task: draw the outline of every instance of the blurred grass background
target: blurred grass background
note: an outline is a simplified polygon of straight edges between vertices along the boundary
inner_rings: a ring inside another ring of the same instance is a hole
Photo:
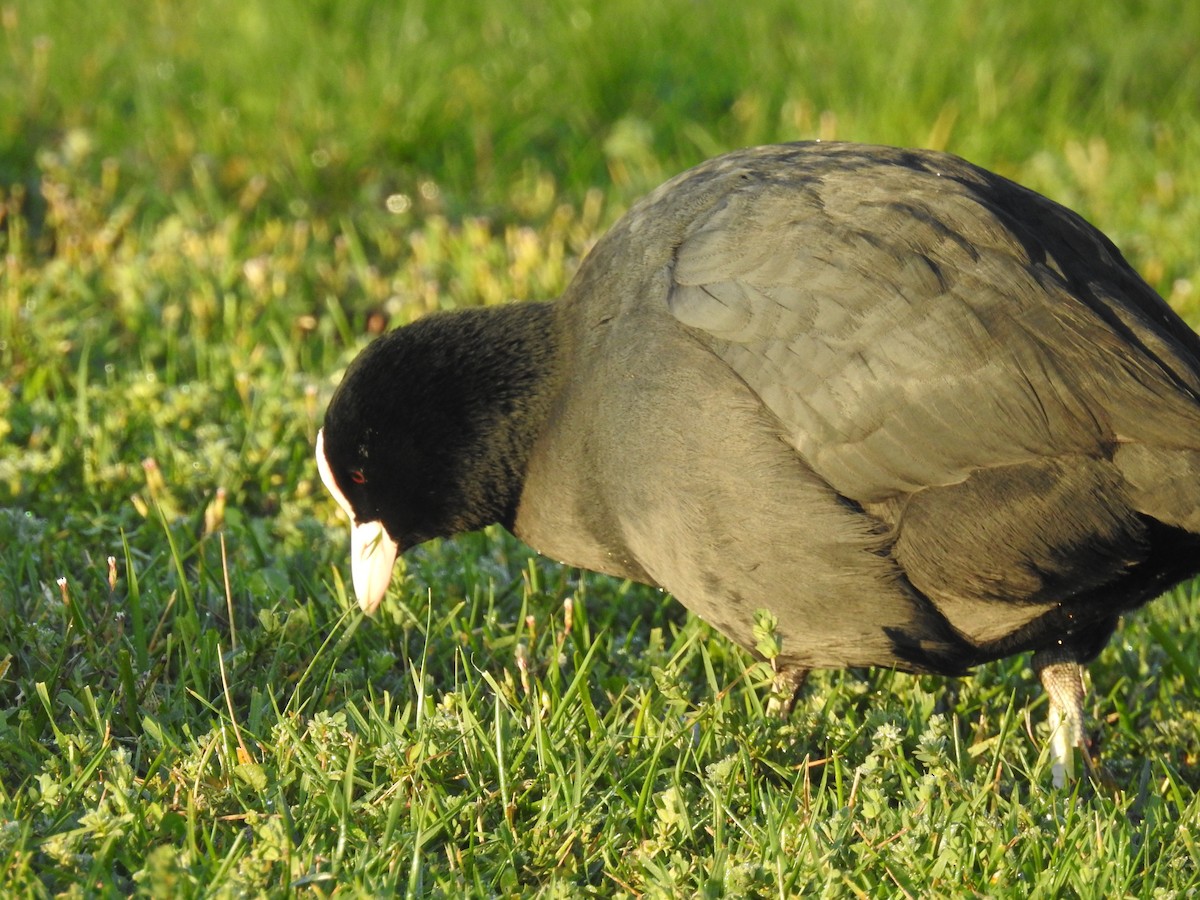
[[[815,2],[417,2],[209,0],[205,4],[0,0],[0,834],[0,879],[13,894],[502,893],[745,896],[1178,896],[1197,887],[1200,682],[1196,586],[1182,588],[1130,621],[1095,666],[1092,708],[1117,792],[1051,793],[1034,729],[1045,708],[1025,660],[1004,661],[960,682],[862,671],[819,675],[789,725],[761,721],[757,668],[658,592],[554,568],[496,531],[414,551],[379,622],[346,613],[344,527],[318,485],[310,452],[323,407],[344,366],[372,334],[436,308],[555,297],[595,238],[640,194],[696,161],[739,146],[778,140],[843,139],[950,149],[1074,207],[1112,236],[1147,279],[1194,325],[1200,318],[1200,5],[1182,0],[1149,3]]]

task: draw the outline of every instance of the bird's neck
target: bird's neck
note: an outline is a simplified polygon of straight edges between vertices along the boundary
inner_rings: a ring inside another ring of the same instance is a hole
[[[478,405],[474,411],[474,421],[482,424],[476,429],[467,469],[463,473],[465,494],[478,499],[478,506],[469,512],[475,520],[465,524],[473,529],[497,522],[512,530],[532,450],[546,422],[558,388],[560,344],[556,303],[520,303],[465,312],[477,319],[471,324],[479,329],[475,340],[463,345],[460,376],[474,384]]]

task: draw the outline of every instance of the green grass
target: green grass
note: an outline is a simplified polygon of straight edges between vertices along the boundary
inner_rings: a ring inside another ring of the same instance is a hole
[[[379,617],[362,621],[347,598],[346,530],[316,477],[311,443],[338,375],[373,332],[438,308],[555,296],[597,235],[643,190],[705,156],[747,143],[821,136],[948,148],[1050,194],[1098,222],[1183,315],[1200,325],[1200,4],[764,2],[744,11],[696,2],[235,2],[119,4],[0,0],[0,809],[0,891],[13,895],[474,895],[1178,897],[1200,888],[1200,604],[1196,585],[1181,587],[1128,621],[1093,667],[1089,705],[1113,788],[1052,791],[1043,751],[1045,702],[1024,658],[1002,661],[960,681],[861,671],[818,674],[787,725],[763,719],[763,672],[670,598],[649,589],[552,566],[497,530],[412,551]]]

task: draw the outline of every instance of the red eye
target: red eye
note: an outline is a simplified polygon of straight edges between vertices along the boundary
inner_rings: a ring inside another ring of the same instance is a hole
[[[350,472],[351,480],[356,484],[364,484],[366,480],[365,476],[361,469],[355,469]]]

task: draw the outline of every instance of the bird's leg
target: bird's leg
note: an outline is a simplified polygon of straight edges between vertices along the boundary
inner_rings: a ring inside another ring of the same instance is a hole
[[[767,705],[767,714],[785,721],[790,717],[800,692],[805,684],[810,670],[806,668],[795,666],[785,666],[776,671],[772,681],[771,690]]]
[[[1087,770],[1091,774],[1095,771],[1084,737],[1084,699],[1083,668],[1074,654],[1067,650],[1042,650],[1033,655],[1032,664],[1049,698],[1049,716],[1053,786],[1064,787],[1069,773],[1074,774],[1073,750],[1078,748]]]

